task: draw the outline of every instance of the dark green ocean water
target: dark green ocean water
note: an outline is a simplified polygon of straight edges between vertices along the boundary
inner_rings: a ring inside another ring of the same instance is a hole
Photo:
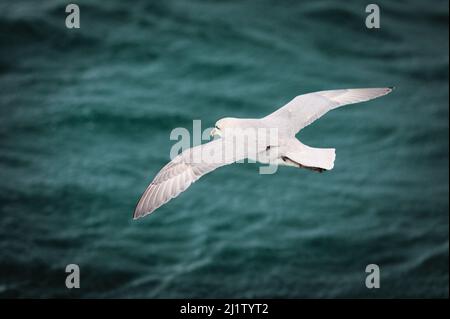
[[[65,28],[65,1],[7,1],[0,2],[0,297],[125,297],[129,298],[196,297],[320,297],[333,298],[448,297],[449,281],[449,62],[448,1],[377,1],[381,9],[381,30],[367,30],[364,23],[368,1],[81,1],[77,1],[81,11],[81,29]],[[207,175],[176,199],[142,220],[131,220],[135,204],[148,183],[169,158],[171,129],[179,126],[192,130],[192,119],[202,119],[204,129],[223,116],[262,117],[301,93],[326,89],[396,85],[396,90],[386,97],[333,111],[300,133],[299,138],[310,146],[337,148],[335,169],[323,174],[283,167],[274,175],[258,175],[258,165],[242,164],[225,167]],[[365,266],[373,262],[381,267],[381,289],[365,288]],[[81,270],[81,289],[65,288],[66,264],[77,263]]]

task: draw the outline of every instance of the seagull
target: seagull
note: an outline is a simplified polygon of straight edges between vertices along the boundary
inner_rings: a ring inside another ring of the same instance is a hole
[[[333,169],[335,158],[335,148],[316,148],[305,145],[295,137],[298,132],[324,115],[329,111],[345,105],[363,102],[383,96],[391,92],[393,87],[387,88],[368,88],[329,90],[298,95],[287,104],[265,117],[257,119],[225,118],[218,120],[210,134],[215,138],[209,142],[183,151],[162,168],[147,188],[141,197],[134,211],[133,218],[138,219],[151,213],[171,199],[176,197],[202,176],[222,166],[246,159],[261,163],[295,167],[321,172]],[[248,129],[264,133],[244,136],[243,132]],[[270,138],[268,131],[276,131],[276,138]]]

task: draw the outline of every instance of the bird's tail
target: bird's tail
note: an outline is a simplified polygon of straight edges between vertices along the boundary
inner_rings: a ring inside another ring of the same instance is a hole
[[[288,149],[282,158],[286,165],[310,168],[314,169],[323,170],[330,170],[334,167],[335,155],[335,148],[315,148],[305,145],[296,139],[295,138],[295,142],[291,142]]]

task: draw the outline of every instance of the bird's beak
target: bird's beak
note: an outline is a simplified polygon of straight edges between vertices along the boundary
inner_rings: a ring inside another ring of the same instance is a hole
[[[221,131],[219,129],[215,128],[213,128],[210,133],[210,136],[213,137],[217,135],[217,136],[221,137]]]

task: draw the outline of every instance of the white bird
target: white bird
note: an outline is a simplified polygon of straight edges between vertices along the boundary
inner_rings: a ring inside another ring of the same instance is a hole
[[[268,163],[309,169],[320,172],[334,168],[335,148],[314,148],[301,143],[295,136],[299,131],[331,110],[341,106],[370,100],[390,93],[393,88],[364,88],[362,89],[347,89],[323,91],[299,95],[278,110],[261,119],[250,119],[224,118],[216,122],[215,128],[211,131],[211,135],[221,137],[205,144],[185,150],[162,168],[144,192],[137,205],[133,217],[136,219],[147,215],[184,191],[202,176],[220,167],[246,158],[255,160],[264,164]],[[266,137],[266,133],[251,136],[242,134],[244,129],[267,132],[272,129],[276,130],[278,137],[274,140]]]

